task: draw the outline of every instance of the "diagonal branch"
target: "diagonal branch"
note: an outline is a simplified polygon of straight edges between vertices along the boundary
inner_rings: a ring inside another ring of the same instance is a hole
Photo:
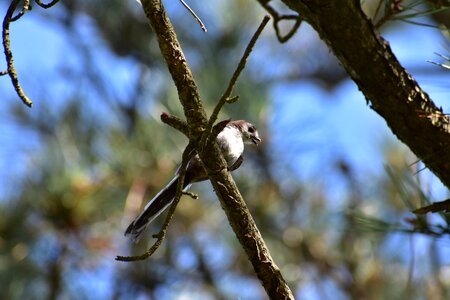
[[[319,33],[321,39],[325,41],[363,93],[371,107],[375,111],[385,119],[392,132],[416,154],[435,175],[439,177],[446,186],[450,188],[450,123],[448,117],[438,108],[407,71],[399,63],[386,41],[381,37],[360,7],[360,1],[351,0],[313,1],[282,0],[285,4],[298,13]]]
[[[167,215],[161,229],[155,236],[157,239],[153,245],[144,253],[140,255],[132,256],[117,256],[115,260],[120,261],[128,262],[135,261],[144,260],[151,256],[159,247],[163,241],[173,216],[176,208],[183,193],[182,191],[186,172],[186,167],[191,157],[193,148],[191,144],[188,144],[185,149],[182,156],[182,161],[180,169],[179,178],[177,185],[177,188],[174,200],[170,207]]]
[[[214,141],[206,144],[204,151],[198,152],[221,204],[238,239],[253,266],[254,270],[271,299],[293,299],[293,295],[273,260],[265,243],[251,215],[230,174],[227,170],[227,166],[216,142]],[[204,108],[199,96],[198,90],[171,23],[160,0],[143,0],[142,5],[151,26],[157,37],[160,49],[179,94],[179,98],[184,110],[189,129],[189,139],[195,149],[199,149],[199,142],[208,122]]]

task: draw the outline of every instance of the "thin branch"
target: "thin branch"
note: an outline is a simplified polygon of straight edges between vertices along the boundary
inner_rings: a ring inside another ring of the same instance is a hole
[[[168,213],[162,226],[159,232],[152,237],[158,238],[155,242],[146,252],[141,255],[133,256],[117,256],[116,259],[118,261],[122,261],[127,262],[144,260],[151,256],[160,246],[164,239],[168,228],[180,199],[183,194],[183,187],[186,171],[186,167],[192,154],[193,149],[192,144],[189,143],[186,147],[183,153],[181,166],[180,168],[179,179],[177,184],[177,188],[174,200],[169,209]]]
[[[267,24],[270,19],[269,15],[266,15],[255,32],[245,50],[236,69],[235,70],[231,78],[227,88],[217,104],[214,109],[211,115],[206,129],[204,133],[200,144],[202,149],[210,137],[213,125],[215,123],[222,108],[226,103],[231,103],[237,101],[237,97],[230,98],[235,86],[239,76],[245,67],[247,60],[264,28]]]
[[[199,198],[200,197],[196,194],[191,192],[182,192],[182,194],[190,197],[195,200],[198,200]]]
[[[194,80],[193,76],[180,45],[175,32],[166,12],[161,0],[142,0],[142,5],[151,26],[155,32],[162,55],[167,65],[178,92],[179,99],[183,107],[187,122],[189,126],[189,133],[190,139],[200,139],[201,136],[207,123],[207,117],[201,101],[197,86]]]
[[[449,212],[450,210],[450,199],[448,199],[443,201],[437,202],[433,202],[432,204],[416,209],[412,211],[415,214],[420,214],[418,215],[425,214],[430,212],[434,213],[439,212]]]
[[[15,16],[11,17],[10,22],[14,22],[21,18],[28,10],[31,10],[30,0],[24,0],[24,3],[22,8],[20,12]]]
[[[450,65],[449,65],[438,63],[431,61],[427,60],[429,61],[426,62],[431,63],[438,66],[445,68],[450,70]]]
[[[185,1],[181,0],[179,0],[182,4],[192,15],[199,24],[202,30],[206,33],[207,31],[207,29],[204,24],[201,20],[196,14],[189,6]]]
[[[12,52],[10,46],[10,34],[9,27],[13,17],[14,12],[21,0],[13,0],[10,5],[3,21],[2,32],[2,38],[7,65],[7,72],[11,79],[13,85],[16,92],[20,98],[27,106],[32,107],[32,101],[27,97],[22,88],[19,82],[17,74],[14,65]],[[29,0],[25,0],[24,7],[29,5]]]
[[[61,0],[53,0],[51,1],[47,4],[41,2],[41,0],[35,0],[36,3],[41,7],[45,9],[47,9],[53,6]]]
[[[270,299],[294,299],[293,295],[279,269],[272,258],[268,249],[233,179],[228,171],[226,162],[217,144],[208,142],[204,152],[198,153],[230,224],[235,234],[246,254],[265,290]],[[199,144],[208,124],[206,113],[199,95],[198,89],[173,28],[161,0],[142,0],[143,7],[150,24],[155,33],[163,57],[178,91],[179,98],[184,110],[186,120],[189,126],[189,137],[194,149],[200,149]]]
[[[299,16],[294,16],[289,15],[285,16],[282,16],[275,21],[274,22],[274,27],[276,35],[280,43],[284,43],[288,41],[289,39],[293,37],[300,27],[302,23],[303,19]],[[291,29],[283,36],[280,32],[279,26],[279,22],[282,20],[295,20],[295,22]]]
[[[209,120],[208,125],[211,127],[217,119],[219,113],[224,104],[228,102],[230,98],[235,86],[239,76],[245,67],[248,59],[256,43],[264,28],[270,19],[269,15],[266,15],[255,32],[245,50],[243,55],[240,60],[238,65],[233,74],[226,90],[220,99],[213,112]]]
[[[404,68],[396,58],[389,45],[376,30],[363,11],[359,2],[352,0],[328,1],[325,6],[316,1],[306,1],[282,0],[289,8],[302,15],[317,32],[364,94],[372,109],[385,119],[387,124],[398,139],[408,146],[414,153],[446,186],[450,188],[450,119],[446,117],[432,118],[420,117],[425,113],[431,115],[440,114],[442,111]],[[359,30],[348,30],[355,27]]]

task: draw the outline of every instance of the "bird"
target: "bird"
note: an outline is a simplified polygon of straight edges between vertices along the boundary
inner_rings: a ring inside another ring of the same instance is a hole
[[[253,144],[257,145],[262,141],[255,126],[246,120],[227,120],[223,122],[227,125],[221,130],[217,136],[217,143],[227,163],[229,171],[233,171],[240,167],[243,161],[244,144]],[[138,243],[142,236],[142,234],[149,224],[169,206],[174,200],[177,188],[180,171],[180,167],[176,173],[174,178],[161,190],[151,199],[144,209],[131,223],[127,228],[125,232],[125,236],[130,236],[133,242]],[[183,186],[183,192],[187,191],[193,183],[207,180],[208,176],[204,167],[198,154],[194,154],[187,164]]]

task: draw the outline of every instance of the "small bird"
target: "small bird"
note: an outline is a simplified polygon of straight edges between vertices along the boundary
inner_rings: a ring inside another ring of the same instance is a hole
[[[228,121],[225,127],[217,136],[217,141],[223,155],[227,163],[229,170],[233,171],[240,167],[243,161],[244,144],[257,144],[261,142],[258,132],[255,126],[244,120],[235,120],[233,121]],[[144,210],[128,227],[125,232],[125,236],[130,235],[132,240],[136,243],[139,242],[142,233],[148,225],[172,203],[175,197],[179,176],[180,170],[178,170],[174,178],[145,206]],[[188,190],[192,183],[203,181],[208,179],[207,173],[203,166],[199,156],[196,153],[187,164],[183,187],[183,191]]]

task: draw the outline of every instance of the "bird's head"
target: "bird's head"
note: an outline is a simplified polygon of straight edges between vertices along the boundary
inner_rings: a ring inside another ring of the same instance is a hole
[[[253,144],[258,145],[261,141],[258,132],[255,126],[249,122],[248,122],[244,120],[238,120],[234,121],[229,122],[238,128],[242,134],[242,136],[244,143],[249,144]]]

